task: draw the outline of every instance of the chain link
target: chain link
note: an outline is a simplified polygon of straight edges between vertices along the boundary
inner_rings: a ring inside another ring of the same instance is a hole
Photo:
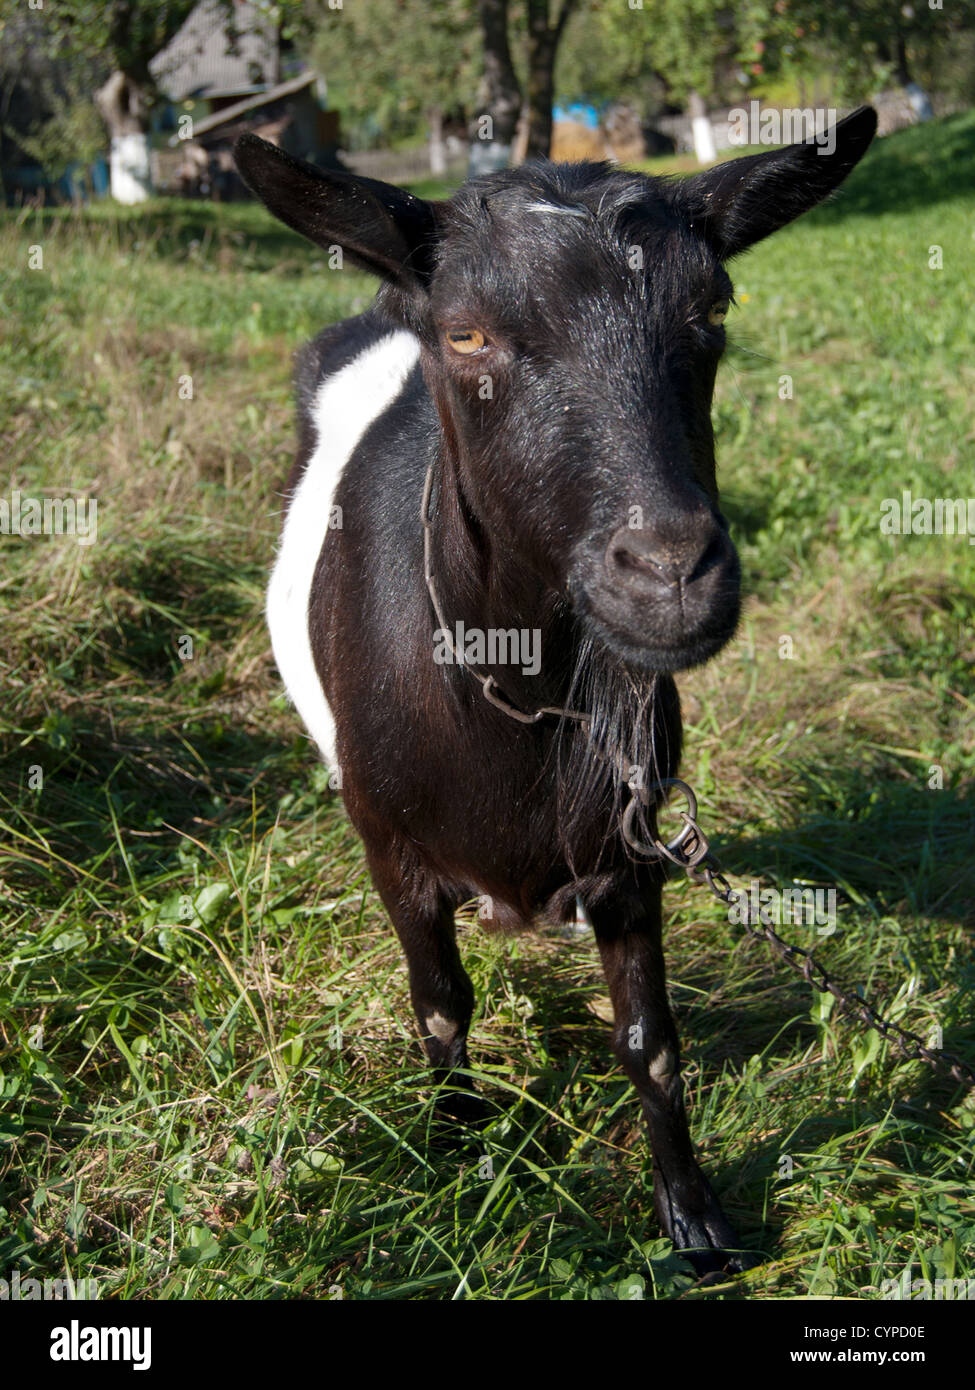
[[[704,886],[722,903],[737,910],[747,934],[754,939],[763,940],[778,957],[803,977],[811,987],[834,997],[841,1014],[875,1030],[909,1059],[922,1061],[932,1068],[950,1075],[957,1083],[969,1089],[975,1089],[975,1070],[954,1053],[933,1049],[918,1035],[883,1017],[859,993],[854,995],[839,986],[808,950],[786,941],[776,931],[770,915],[762,904],[753,905],[746,894],[732,888],[696,819],[696,800],[691,788],[677,778],[659,782],[658,787],[676,786],[688,801],[688,810],[679,814],[686,826],[676,839],[665,843],[655,836],[649,845],[637,840],[632,831],[632,821],[639,804],[635,797],[626,808],[621,825],[623,836],[632,849],[647,857],[664,858],[682,867],[692,883]]]

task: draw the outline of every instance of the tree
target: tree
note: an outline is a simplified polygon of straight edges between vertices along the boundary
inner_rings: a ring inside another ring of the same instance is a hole
[[[734,13],[723,0],[670,0],[654,6],[653,21],[655,25],[654,46],[659,56],[666,55],[666,72],[672,97],[685,103],[691,120],[693,145],[699,162],[708,163],[715,159],[716,151],[712,129],[707,113],[708,102],[713,100],[718,82],[718,67],[738,54],[738,42]]]
[[[411,133],[421,124],[428,126],[432,173],[444,172],[442,131],[443,115],[470,101],[476,58],[474,0],[440,0],[432,7],[427,0],[345,0],[341,9],[322,8],[318,13],[313,48],[315,64],[327,79],[331,102],[342,110],[343,124],[364,142],[382,133],[388,138]]]
[[[470,125],[471,151],[471,173],[478,173],[505,166],[508,161],[522,104],[521,87],[513,66],[508,38],[508,0],[479,0],[478,14],[483,52],[483,74],[479,90],[477,107]]]
[[[340,9],[317,0],[315,59],[328,81],[331,98],[342,110],[344,122],[375,138],[405,135],[423,119],[435,135],[442,112],[461,109],[468,117],[473,173],[506,165],[523,108],[529,120],[530,153],[547,154],[550,146],[554,64],[568,21],[581,0],[504,0],[403,0],[344,0]],[[513,33],[524,41],[512,57]],[[482,70],[475,97],[472,92],[478,67]],[[520,81],[515,62],[522,63],[525,79]]]
[[[150,110],[156,94],[148,63],[175,34],[194,8],[195,0],[60,0],[50,10],[50,19],[56,39],[66,47],[89,56],[103,57],[111,73],[93,97],[110,135],[111,192],[120,202],[135,203],[147,197],[151,189],[148,140]]]
[[[727,0],[633,0],[613,10],[602,22],[612,34],[611,51],[614,55],[629,54],[639,59],[643,69],[661,75],[666,85],[668,100],[687,109],[691,118],[695,148],[702,163],[713,160],[716,154],[706,106],[715,99],[725,70],[735,66],[739,47],[737,15],[744,10],[767,10],[764,0],[751,0],[750,5],[733,8]]]
[[[656,54],[652,44],[652,27],[625,3],[607,6],[603,0],[580,0],[578,8],[560,43],[557,58],[555,99],[559,101],[587,100],[598,106],[616,102],[628,102],[641,116],[649,116],[658,104],[662,81],[656,71]]]
[[[102,154],[104,147],[104,133],[96,110],[91,101],[79,90],[69,85],[53,104],[53,114],[33,130],[17,137],[17,143],[43,170],[53,184],[71,173],[72,196],[76,196],[77,186],[90,187],[88,168]]]
[[[733,7],[729,0],[624,0],[609,6],[598,0],[579,0],[578,11],[560,48],[557,90],[566,96],[584,97],[598,104],[621,101],[631,104],[643,118],[656,113],[663,104],[689,110],[702,159],[714,158],[714,148],[706,108],[730,88],[740,89],[739,76],[744,17],[755,11],[766,14],[773,0],[751,0]]]
[[[527,48],[527,105],[528,132],[527,157],[548,157],[551,148],[555,65],[558,48],[570,16],[576,5],[576,0],[560,0],[557,16],[550,20],[550,0],[527,0],[528,43]]]
[[[975,3],[971,0],[936,0],[917,0],[913,3],[896,4],[888,0],[858,0],[856,5],[833,8],[818,0],[780,0],[776,7],[780,26],[792,31],[793,40],[805,55],[828,53],[836,65],[837,83],[842,94],[861,97],[865,89],[882,87],[892,80],[905,89],[916,112],[922,120],[931,114],[927,95],[920,84],[937,76],[938,68],[950,54],[962,33],[975,27]]]
[[[105,78],[104,67],[89,58],[61,52],[45,11],[0,3],[0,164],[18,164],[21,152],[41,167],[50,182],[58,182],[73,164],[88,166],[104,151],[105,130],[90,96]]]

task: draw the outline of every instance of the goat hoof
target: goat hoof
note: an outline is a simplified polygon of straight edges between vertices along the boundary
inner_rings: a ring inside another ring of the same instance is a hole
[[[696,1213],[675,1206],[672,1200],[668,1203],[668,1209],[662,1214],[662,1225],[672,1240],[676,1252],[685,1255],[699,1277],[715,1283],[722,1276],[735,1275],[762,1263],[762,1256],[756,1252],[745,1250],[735,1231],[726,1218],[713,1192],[708,1186],[704,1208]]]
[[[699,1248],[682,1250],[691,1263],[700,1281],[706,1284],[721,1282],[728,1277],[740,1274],[762,1263],[762,1257],[758,1253],[734,1248]]]
[[[698,1276],[709,1282],[718,1282],[723,1277],[736,1275],[761,1263],[761,1256],[754,1252],[744,1250],[733,1230],[724,1222],[720,1236],[709,1224],[699,1220],[691,1222],[674,1242],[675,1250],[689,1260]]]

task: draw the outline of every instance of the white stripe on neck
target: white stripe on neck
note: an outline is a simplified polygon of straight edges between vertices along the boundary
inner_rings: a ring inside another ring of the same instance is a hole
[[[321,551],[329,534],[329,519],[336,489],[348,460],[369,426],[394,402],[419,357],[419,341],[406,330],[395,330],[368,348],[339,371],[325,378],[318,387],[311,411],[317,443],[290,502],[267,595],[267,617],[275,658],[287,691],[329,766],[336,766],[335,725],[314,664],[309,633],[309,603],[312,584]]]

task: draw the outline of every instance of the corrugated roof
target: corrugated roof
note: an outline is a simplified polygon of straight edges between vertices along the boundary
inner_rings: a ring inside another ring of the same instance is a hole
[[[227,34],[226,9],[216,0],[201,0],[168,45],[151,60],[150,69],[161,90],[172,101],[181,101],[191,97],[241,96],[260,92],[275,81],[277,61],[276,34],[261,11],[247,0],[234,0],[234,25],[239,35],[233,43]]]

